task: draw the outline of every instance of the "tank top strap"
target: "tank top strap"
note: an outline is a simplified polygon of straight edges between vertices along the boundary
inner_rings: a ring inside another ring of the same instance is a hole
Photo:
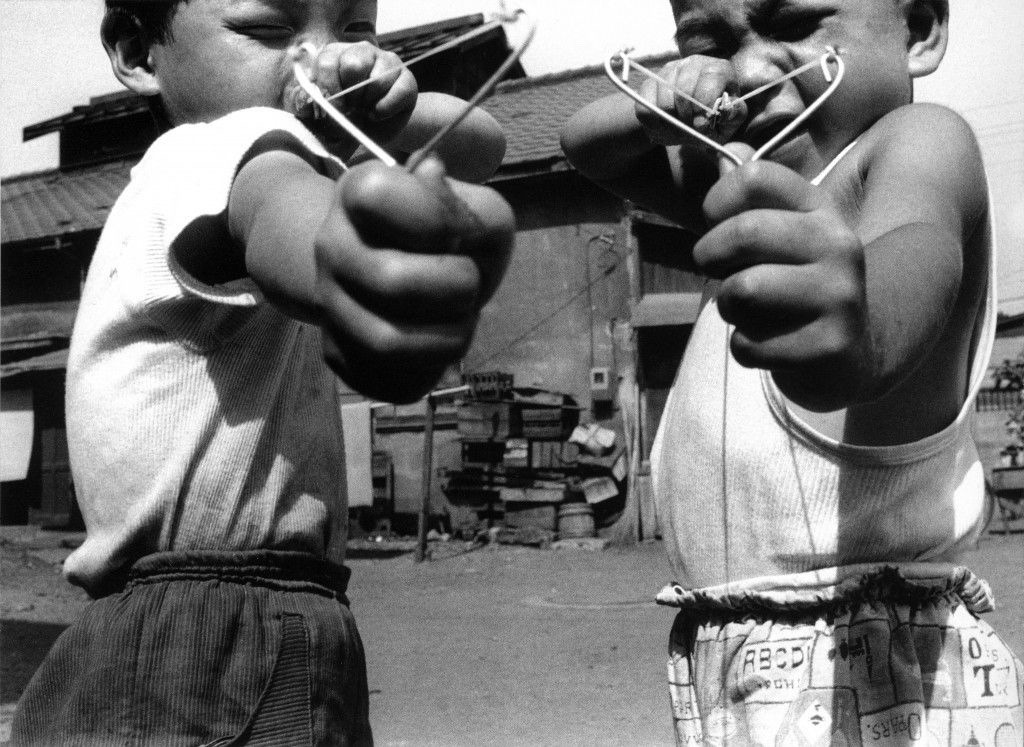
[[[854,140],[842,149],[839,153],[811,182],[815,186],[820,185],[828,175],[839,163],[856,145],[858,141]]]
[[[994,217],[994,208],[990,185],[986,185],[988,193],[988,211],[989,257],[988,286],[984,304],[983,315],[975,340],[974,353],[969,388],[966,401],[958,418],[958,422],[965,419],[973,408],[974,400],[987,377],[995,340],[998,313],[997,270],[998,256]]]

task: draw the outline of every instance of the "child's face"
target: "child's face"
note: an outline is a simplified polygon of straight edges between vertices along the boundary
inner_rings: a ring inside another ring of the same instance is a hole
[[[897,0],[671,0],[677,24],[676,38],[682,57],[699,54],[730,59],[735,70],[741,94],[776,79],[800,65],[819,58],[829,46],[839,50],[846,66],[845,77],[836,92],[800,131],[769,156],[809,177],[822,168],[846,145],[887,112],[911,101],[912,91],[907,64],[908,23]],[[749,116],[736,138],[758,147],[805,109],[828,86],[819,68],[801,75],[798,84],[792,79],[748,100]]]
[[[150,58],[160,89],[161,97],[173,124],[209,121],[235,110],[257,106],[284,108],[288,91],[294,86],[291,53],[304,42],[311,42],[318,47],[333,42],[355,42],[375,38],[377,0],[191,0],[179,5],[173,16],[167,41],[151,47]]]

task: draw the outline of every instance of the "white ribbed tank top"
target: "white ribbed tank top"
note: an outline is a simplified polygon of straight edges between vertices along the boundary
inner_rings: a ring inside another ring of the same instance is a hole
[[[652,473],[661,529],[677,581],[687,588],[700,588],[748,578],[808,571],[854,563],[950,560],[977,538],[985,517],[984,472],[971,434],[970,419],[974,398],[985,377],[995,331],[995,247],[990,254],[989,288],[973,359],[969,391],[955,421],[941,431],[914,443],[883,447],[856,446],[834,441],[795,417],[767,372],[738,365],[729,352],[730,328],[721,317],[712,298],[699,315],[664,410],[652,451]],[[856,143],[851,143],[814,181],[817,185]]]

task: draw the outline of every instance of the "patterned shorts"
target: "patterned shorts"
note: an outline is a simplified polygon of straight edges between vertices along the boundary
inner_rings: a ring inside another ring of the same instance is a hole
[[[677,744],[691,745],[984,745],[1004,747],[1024,745],[1024,666],[977,614],[993,608],[989,587],[964,567],[921,563],[895,567],[849,566],[827,571],[763,579],[694,591],[670,584],[659,595],[659,602],[680,608],[670,637],[668,675]]]

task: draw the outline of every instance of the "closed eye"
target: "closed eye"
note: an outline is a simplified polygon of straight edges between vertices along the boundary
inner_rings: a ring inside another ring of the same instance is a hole
[[[342,36],[347,41],[362,41],[364,40],[374,42],[376,41],[376,28],[375,24],[369,21],[354,21],[345,26]]]
[[[229,28],[242,35],[260,41],[284,41],[290,39],[295,33],[294,28],[286,24],[268,23],[243,23],[241,24],[230,24]]]
[[[716,20],[693,20],[684,18],[679,20],[674,38],[678,49],[682,57],[698,54],[713,57],[729,58],[735,53],[737,45],[736,37],[726,23]]]
[[[764,22],[758,30],[762,35],[780,42],[799,42],[810,38],[822,28],[823,22],[832,13],[817,13],[813,14],[797,13],[779,13]]]

